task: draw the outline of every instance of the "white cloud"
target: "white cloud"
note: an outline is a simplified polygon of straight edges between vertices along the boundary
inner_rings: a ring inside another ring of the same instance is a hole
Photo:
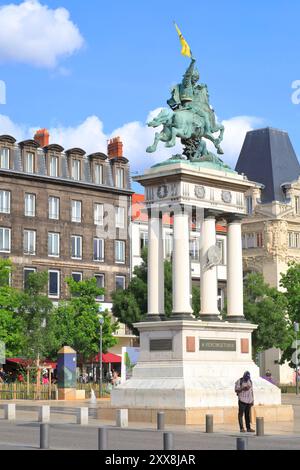
[[[120,136],[124,145],[124,154],[130,161],[132,171],[136,171],[140,172],[144,170],[157,162],[162,161],[181,151],[181,146],[179,143],[174,147],[170,149],[165,147],[163,142],[159,142],[157,152],[150,154],[146,152],[147,146],[151,145],[154,139],[155,129],[149,127],[144,123],[137,121],[127,123],[115,130],[110,134],[106,134],[103,129],[103,122],[96,116],[90,116],[81,123],[76,126],[72,127],[57,126],[49,129],[51,143],[57,143],[61,145],[66,149],[74,147],[82,147],[88,154],[98,151],[107,152],[107,140],[114,136]],[[224,152],[224,161],[234,167],[242,146],[246,132],[248,132],[264,122],[261,119],[249,116],[239,116],[223,121],[225,128],[224,140],[222,144]],[[38,127],[28,127],[15,123],[7,116],[0,115],[0,134],[8,134],[13,135],[18,141],[28,138],[32,138]],[[157,109],[148,114],[146,121],[147,122],[161,110]],[[42,123],[40,127],[44,127]]]
[[[33,65],[38,67],[55,68],[58,63],[60,58],[71,55],[83,46],[84,41],[77,26],[71,21],[69,11],[64,8],[50,9],[47,5],[43,5],[37,0],[26,0],[18,5],[14,4],[8,4],[0,8],[0,61],[5,62],[10,61],[23,63]]]

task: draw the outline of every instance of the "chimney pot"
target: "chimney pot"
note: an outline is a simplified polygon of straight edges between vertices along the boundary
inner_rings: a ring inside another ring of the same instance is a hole
[[[46,129],[41,129],[37,131],[34,136],[34,140],[39,143],[40,147],[42,147],[42,148],[49,145],[49,141],[50,137],[49,131]]]
[[[123,157],[123,144],[120,137],[118,136],[113,138],[108,141],[108,156],[109,158],[113,158],[117,157],[119,158]]]

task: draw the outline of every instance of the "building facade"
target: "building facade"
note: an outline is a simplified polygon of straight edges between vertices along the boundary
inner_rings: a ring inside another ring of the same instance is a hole
[[[105,308],[111,308],[111,293],[117,288],[125,288],[128,284],[130,276],[131,249],[128,235],[129,213],[132,192],[130,177],[129,162],[123,155],[122,143],[119,138],[112,139],[108,145],[108,156],[100,152],[88,155],[80,147],[67,150],[56,144],[49,144],[49,133],[44,129],[36,133],[34,139],[17,143],[13,136],[0,135],[0,257],[11,259],[14,265],[11,282],[14,287],[23,288],[29,273],[37,271],[47,271],[49,275],[48,296],[55,302],[68,297],[68,292],[65,278],[71,276],[76,280],[96,276],[98,285],[105,288],[105,295],[98,299]]]
[[[280,284],[281,274],[287,271],[289,262],[294,261],[300,264],[300,166],[297,158],[287,133],[276,129],[268,128],[248,132],[235,169],[241,173],[245,173],[248,178],[259,183],[256,188],[252,188],[246,195],[246,200],[248,216],[243,220],[242,228],[243,236],[243,256],[244,272],[258,272],[262,273],[266,282],[277,289],[281,289]],[[278,383],[294,383],[294,372],[287,364],[279,366],[281,351],[273,348],[262,354],[260,358],[261,371],[263,375],[267,369],[271,370],[273,376]]]

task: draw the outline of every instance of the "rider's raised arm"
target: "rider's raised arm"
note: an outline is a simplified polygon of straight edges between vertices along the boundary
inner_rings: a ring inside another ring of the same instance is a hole
[[[187,86],[190,84],[192,76],[194,71],[195,65],[195,59],[193,58],[192,57],[191,62],[183,77],[182,85]]]

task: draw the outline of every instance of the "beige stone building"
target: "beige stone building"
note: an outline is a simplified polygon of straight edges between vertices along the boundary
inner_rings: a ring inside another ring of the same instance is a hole
[[[237,172],[243,173],[251,180],[260,183],[246,194],[246,200],[248,217],[243,220],[242,231],[244,272],[258,272],[262,273],[266,282],[279,289],[281,274],[286,272],[289,262],[293,261],[300,262],[300,166],[287,132],[268,128],[248,132],[236,168]],[[273,376],[278,383],[292,383],[294,379],[294,372],[288,365],[278,366],[281,353],[276,349],[270,349],[260,356],[261,373],[264,374],[267,369],[271,370]]]

